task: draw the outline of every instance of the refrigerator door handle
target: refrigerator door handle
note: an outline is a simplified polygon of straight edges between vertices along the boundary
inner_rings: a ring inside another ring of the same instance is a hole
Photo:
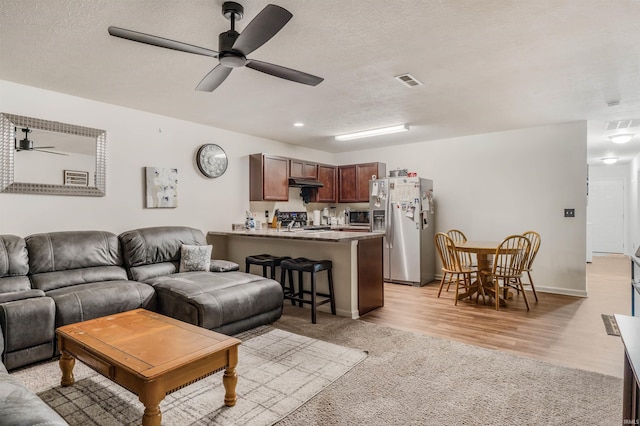
[[[387,203],[387,212],[386,212],[388,224],[387,222],[387,247],[389,248],[393,248],[394,230],[394,225],[392,212],[393,210],[392,204],[389,200]]]

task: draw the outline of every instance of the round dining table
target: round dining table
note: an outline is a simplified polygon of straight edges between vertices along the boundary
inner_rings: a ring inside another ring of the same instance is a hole
[[[471,296],[477,292],[483,296],[484,301],[484,294],[489,294],[495,297],[495,288],[492,282],[486,281],[487,275],[483,275],[480,271],[490,272],[492,269],[492,263],[493,257],[501,243],[501,241],[470,240],[465,242],[456,242],[456,247],[459,252],[476,253],[478,273],[478,280],[471,285],[466,293],[459,294],[458,299],[463,299]],[[503,297],[499,293],[500,306],[506,306],[506,302]]]

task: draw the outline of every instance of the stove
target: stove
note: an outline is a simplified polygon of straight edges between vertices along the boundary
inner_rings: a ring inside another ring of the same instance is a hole
[[[286,227],[293,221],[295,221],[293,228],[301,228],[306,227],[308,223],[306,211],[300,212],[288,212],[278,211],[277,216],[277,220],[281,222],[282,229]]]

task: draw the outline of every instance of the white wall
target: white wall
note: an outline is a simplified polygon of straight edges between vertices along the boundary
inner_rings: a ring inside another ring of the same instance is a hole
[[[187,225],[202,229],[229,229],[231,223],[244,221],[244,210],[249,209],[248,154],[264,152],[332,164],[347,164],[374,161],[386,162],[388,168],[405,167],[435,181],[436,211],[436,232],[459,227],[472,239],[499,240],[507,235],[533,229],[542,234],[542,245],[535,267],[537,289],[576,295],[585,295],[586,123],[582,122],[419,143],[385,149],[376,149],[334,155],[152,114],[0,81],[0,111],[107,130],[107,196],[98,198],[17,194],[0,194],[0,234],[10,233],[20,235],[58,230],[101,229],[117,233],[137,227],[165,225]],[[144,209],[144,166],[178,167],[179,208],[174,209]],[[220,179],[207,179],[199,174],[193,157],[202,143],[218,143],[229,155],[229,169]],[[576,208],[576,219],[564,219],[563,208]],[[259,204],[252,208],[259,211],[264,206]]]
[[[586,295],[586,270],[585,262],[586,240],[586,121],[559,125],[509,131],[341,154],[338,158],[341,163],[385,161],[389,170],[398,167],[418,172],[419,176],[434,179],[434,195],[436,206],[436,231],[445,231],[452,228],[462,229],[470,240],[499,240],[508,235],[534,229],[542,235],[542,245],[536,261],[534,276],[536,287],[548,291],[577,295]],[[574,208],[577,216],[571,219],[563,217],[564,208]]]
[[[249,187],[248,154],[261,152],[315,159],[320,162],[332,163],[334,159],[330,154],[184,121],[12,83],[0,80],[0,112],[3,112],[107,130],[107,193],[105,197],[81,197],[0,193],[0,234],[28,235],[32,233],[63,230],[100,229],[116,233],[139,227],[166,225],[187,225],[206,231],[212,229],[231,229],[231,223],[244,221],[244,211],[249,209]],[[169,167],[178,168],[178,207],[174,209],[144,209],[144,166]],[[230,160],[226,173],[221,178],[207,179],[198,172],[194,157],[198,148],[205,143],[216,143],[225,150]]]
[[[633,219],[629,221],[629,245],[627,245],[629,254],[634,254],[640,244],[640,160],[640,153],[631,161],[629,169],[630,180],[629,191],[629,217]]]

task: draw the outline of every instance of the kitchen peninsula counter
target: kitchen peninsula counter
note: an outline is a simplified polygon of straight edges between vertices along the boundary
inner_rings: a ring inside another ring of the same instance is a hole
[[[305,230],[295,228],[291,231],[268,228],[260,230],[211,231],[207,235],[208,242],[213,245],[213,258],[230,260],[244,266],[246,256],[266,253],[279,256],[304,257],[315,260],[331,260],[333,264],[334,294],[336,301],[336,310],[338,315],[355,318],[383,305],[383,232],[373,232],[325,230]],[[317,280],[320,293],[326,291],[326,273],[318,273]],[[309,274],[305,274],[305,287],[309,288]],[[328,305],[322,305],[318,309],[329,313]],[[280,270],[275,278],[280,280]],[[255,269],[253,273],[262,273]]]

